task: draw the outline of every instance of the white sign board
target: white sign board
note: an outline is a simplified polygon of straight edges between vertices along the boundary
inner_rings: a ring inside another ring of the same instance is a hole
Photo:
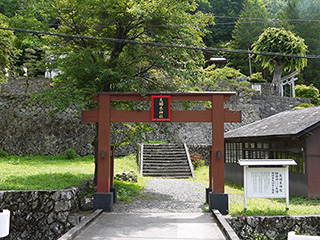
[[[246,173],[247,191],[247,198],[286,198],[287,185],[286,178],[286,168],[248,168]]]
[[[291,159],[242,159],[238,161],[240,165],[244,167],[244,201],[245,211],[247,208],[247,198],[286,198],[286,208],[289,209],[289,165],[296,165],[295,161]]]
[[[255,84],[253,86],[252,84],[252,89],[254,89],[260,93],[261,95],[261,85]]]

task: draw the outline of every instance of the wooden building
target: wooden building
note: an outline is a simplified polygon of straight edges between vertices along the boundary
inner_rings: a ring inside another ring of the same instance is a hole
[[[320,107],[312,107],[303,109],[286,111],[230,131],[225,134],[225,179],[243,183],[243,170],[238,163],[238,159],[292,159],[296,161],[298,165],[290,167],[290,194],[301,195],[311,197],[316,197],[320,196]]]

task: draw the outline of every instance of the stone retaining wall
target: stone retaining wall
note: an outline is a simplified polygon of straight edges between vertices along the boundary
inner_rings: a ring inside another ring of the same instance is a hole
[[[26,79],[19,79],[17,80],[11,80],[6,84],[2,86],[0,96],[0,148],[12,155],[21,155],[25,154],[36,155],[50,155],[65,154],[66,149],[71,148],[75,150],[77,154],[82,155],[93,154],[94,149],[92,144],[95,138],[96,132],[96,124],[92,123],[81,123],[81,110],[74,106],[61,113],[53,115],[49,114],[54,108],[46,106],[42,103],[31,104],[26,101],[32,92],[41,90],[49,87],[49,82],[38,79],[28,80],[28,85]],[[299,99],[255,94],[252,96],[233,96],[226,106],[233,110],[242,110],[242,123],[225,123],[225,131],[227,131],[252,122],[292,108],[310,100],[306,99]],[[211,145],[212,134],[211,123],[151,123],[151,126],[156,130],[142,135],[147,139],[154,140],[166,141],[170,143],[185,143],[189,145],[197,145],[206,144]],[[126,128],[118,124],[112,124],[111,141],[113,144],[124,138],[126,134],[117,130]],[[123,155],[136,151],[135,145],[131,145],[123,148],[116,148],[116,156]]]
[[[305,235],[309,235],[320,236],[320,215],[301,215],[296,216],[250,216],[230,217],[226,217],[227,221],[238,235],[240,239],[245,239],[257,233],[260,237],[265,236],[269,239],[283,240],[287,240],[287,235],[289,231],[294,231],[298,234]]]
[[[79,200],[80,192],[78,188],[71,188],[66,190],[46,191],[0,191],[0,203],[2,208],[10,210],[11,218],[9,235],[3,239],[10,240],[37,240],[42,239],[51,240],[56,239],[80,222],[81,218],[77,213],[79,209]]]

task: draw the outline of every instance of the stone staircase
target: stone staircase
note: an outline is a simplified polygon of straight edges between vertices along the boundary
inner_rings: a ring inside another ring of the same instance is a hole
[[[140,166],[140,174],[144,176],[157,177],[182,178],[194,177],[194,173],[188,150],[186,144],[143,144],[140,148],[140,160],[139,158]]]

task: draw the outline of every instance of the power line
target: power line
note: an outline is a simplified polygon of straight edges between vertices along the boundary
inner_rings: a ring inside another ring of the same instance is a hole
[[[220,26],[228,25],[245,24],[249,24],[266,23],[266,21],[245,21],[241,22],[226,22],[220,23],[222,22],[216,22],[213,24],[209,24],[207,25]],[[185,23],[187,24],[177,24],[157,25],[152,25],[148,26],[151,28],[156,27],[162,27],[184,26],[189,25],[195,27],[204,24],[194,24],[196,23],[189,24]],[[92,25],[82,24],[76,24],[60,23],[59,26],[74,27],[92,27]],[[50,24],[49,23],[37,22],[39,23],[29,22],[25,22],[22,24],[26,25],[35,26],[50,26]],[[10,22],[13,23],[22,23],[11,19]],[[108,25],[104,25],[102,24],[98,26],[110,26]],[[273,22],[269,21],[269,23],[275,23],[277,22]],[[291,22],[294,23],[302,23],[300,22]],[[312,23],[314,22],[310,22],[308,23]]]
[[[85,39],[90,40],[100,41],[104,41],[116,43],[132,44],[155,47],[172,48],[186,49],[191,50],[195,50],[211,52],[222,52],[239,53],[244,54],[267,55],[271,56],[292,57],[299,58],[316,59],[320,59],[320,55],[308,55],[292,54],[276,52],[258,52],[247,50],[236,49],[216,48],[209,47],[191,46],[172,44],[168,44],[153,42],[144,42],[132,40],[100,37],[85,36],[79,35],[69,34],[57,33],[42,31],[31,30],[16,28],[6,28],[0,26],[0,29],[5,30],[20,32],[31,33],[39,35],[48,35],[67,38]]]
[[[260,20],[262,23],[263,21],[270,22],[281,22],[285,21],[292,22],[301,23],[305,22],[310,23],[319,23],[320,19],[313,19],[315,20],[309,19],[310,20],[300,18],[296,19],[284,19],[266,18],[246,17],[236,16],[238,17],[232,16],[214,15],[215,18],[235,19],[254,20]],[[78,11],[85,11],[102,12],[123,13],[127,13],[127,11],[122,11],[107,9],[92,9],[88,8],[84,9],[80,8],[60,7],[55,7],[45,6],[39,7],[37,6],[36,8],[41,10],[42,9],[53,9],[57,10]],[[0,6],[21,6],[18,4],[10,4],[2,3]],[[219,25],[227,24],[226,25],[232,24],[236,24],[237,22],[232,23],[233,22],[227,22],[225,23],[219,23]],[[256,21],[244,21],[242,22],[238,22],[239,23],[251,23]],[[35,7],[32,8],[35,9]],[[216,25],[218,25],[217,22]]]

